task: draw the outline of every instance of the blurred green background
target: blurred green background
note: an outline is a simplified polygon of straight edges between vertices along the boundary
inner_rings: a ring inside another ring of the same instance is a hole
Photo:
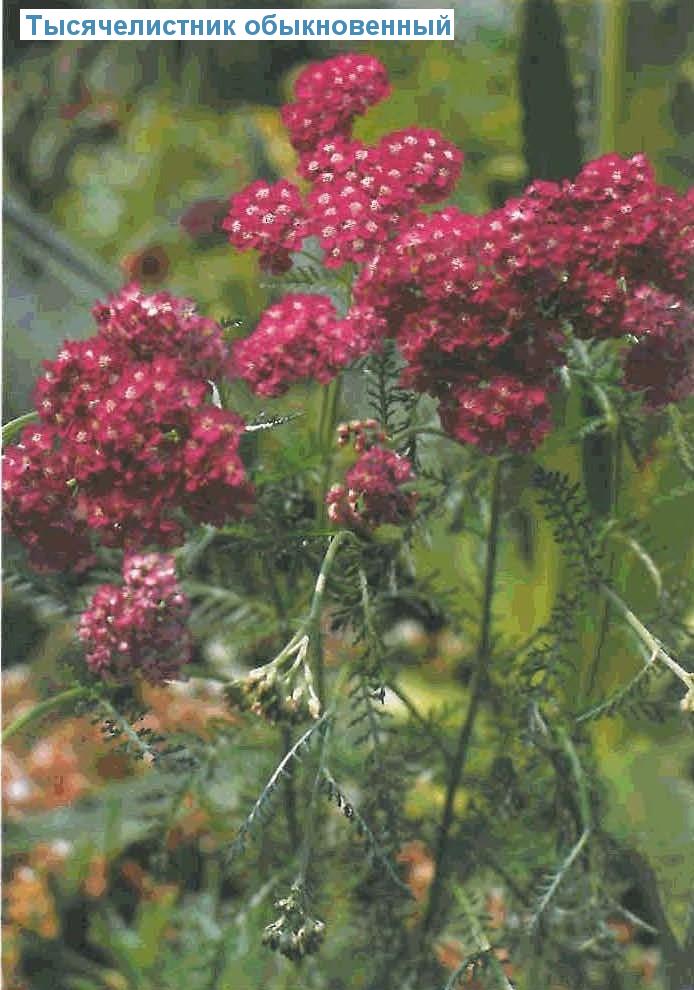
[[[217,228],[229,195],[255,178],[295,177],[293,154],[280,125],[278,106],[290,98],[293,75],[308,61],[353,48],[382,58],[392,77],[394,96],[357,124],[357,135],[367,140],[412,123],[439,128],[466,152],[466,165],[453,201],[469,212],[481,212],[518,191],[529,178],[571,176],[583,161],[606,151],[647,152],[661,180],[684,191],[694,177],[694,4],[689,0],[527,0],[465,0],[456,6],[456,41],[355,44],[281,41],[260,43],[154,42],[21,43],[17,37],[15,4],[5,5],[4,143],[5,420],[26,411],[40,360],[53,355],[63,338],[91,334],[90,308],[95,300],[130,279],[195,298],[203,312],[251,325],[276,288],[263,281],[253,257],[232,252]],[[694,828],[694,744],[675,727],[635,727],[616,720],[596,730],[596,743],[611,798],[613,828],[639,840],[672,896],[677,924],[694,871],[686,849]],[[89,938],[105,953],[114,988],[194,986],[184,969],[204,936],[186,931],[168,971],[156,951],[162,931],[176,923],[177,897],[163,888],[120,921],[114,913],[127,896],[118,880]],[[641,468],[627,467],[619,512],[647,526],[666,581],[676,582],[692,572],[691,495],[674,500],[664,498],[681,480],[673,449],[664,441]],[[548,531],[521,497],[503,557],[505,580],[499,603],[503,635],[514,641],[531,632],[548,616],[562,568]],[[4,661],[50,675],[65,645],[64,620],[43,602],[31,603],[15,589],[5,592]],[[119,854],[148,830],[117,815],[122,783],[92,768],[94,780],[115,790],[95,817],[77,820],[90,835],[62,902],[79,914],[73,889],[88,882],[94,859]],[[244,919],[223,987],[295,986],[284,970],[273,969],[249,942]],[[465,579],[473,552],[460,535],[460,552],[452,561],[449,532],[441,529],[420,561],[438,571],[442,587],[456,587]],[[580,479],[585,467],[576,407],[566,411],[567,427],[544,447],[543,461]],[[60,959],[70,977],[61,983],[37,949],[34,987],[102,987],[76,945],[62,944]],[[408,684],[425,710],[458,693],[441,642],[414,652],[419,660],[438,650],[444,658],[434,677],[411,671]],[[618,632],[612,635],[600,687],[606,692],[635,670],[628,644]],[[638,553],[624,549],[620,577],[636,605],[648,606],[653,594]],[[647,974],[648,939],[640,943],[622,987],[657,986]],[[211,894],[203,847],[183,887]],[[194,918],[211,945],[220,919],[200,901]],[[441,797],[421,780],[411,798],[413,815]],[[69,805],[76,793],[35,806],[34,811]],[[44,838],[72,821],[50,819]],[[600,485],[586,488],[599,509]],[[75,740],[55,742],[63,756]],[[96,877],[89,898],[104,895]],[[585,631],[589,646],[598,634],[596,626]],[[16,759],[30,763],[32,753],[19,751]],[[222,795],[231,809],[239,794]],[[316,401],[301,391],[298,404]],[[31,675],[21,689],[31,695]]]

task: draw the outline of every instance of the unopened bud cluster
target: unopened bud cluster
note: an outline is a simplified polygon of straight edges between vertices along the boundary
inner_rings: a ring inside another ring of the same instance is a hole
[[[249,711],[264,718],[271,723],[295,724],[318,718],[320,711],[320,703],[314,689],[312,677],[306,658],[309,638],[303,637],[292,647],[287,648],[268,664],[254,669],[245,678],[232,682],[226,689],[226,696],[229,703],[243,711]]]
[[[263,943],[293,961],[297,961],[318,951],[325,937],[325,924],[321,920],[312,918],[307,914],[305,904],[305,893],[302,885],[297,883],[292,886],[289,896],[278,900],[274,905],[281,913],[276,920],[265,928],[263,936]]]
[[[355,420],[339,424],[337,428],[337,438],[338,446],[345,447],[351,439],[355,452],[362,453],[376,444],[386,442],[388,436],[376,419],[371,418],[362,420]]]

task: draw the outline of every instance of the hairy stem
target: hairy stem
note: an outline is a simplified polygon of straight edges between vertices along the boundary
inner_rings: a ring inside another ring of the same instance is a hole
[[[688,671],[670,656],[659,641],[637,617],[618,594],[610,586],[603,582],[598,586],[601,592],[615,607],[618,612],[625,620],[632,630],[649,651],[675,674],[687,688],[688,693],[694,693],[694,674]]]
[[[48,712],[66,703],[88,695],[91,689],[78,686],[66,690],[41,702],[25,713],[4,729],[1,737],[3,743],[30,724]]]
[[[325,501],[332,471],[335,434],[341,391],[341,381],[339,376],[323,390],[318,431],[318,440],[323,459],[320,489],[320,504],[318,508],[318,523],[324,526],[327,516],[327,507]]]
[[[470,742],[482,698],[486,670],[491,654],[492,607],[495,585],[501,501],[501,464],[496,462],[493,469],[490,515],[486,546],[486,556],[482,613],[476,663],[470,687],[470,699],[465,719],[462,725],[453,757],[436,847],[434,876],[431,887],[428,903],[421,930],[421,945],[422,949],[436,919],[445,880],[446,860],[453,821],[455,800],[469,752]]]
[[[284,810],[287,823],[289,841],[291,850],[297,849],[300,839],[300,834],[297,817],[296,804],[295,778],[293,765],[289,764],[287,768],[284,789]],[[282,758],[286,757],[292,746],[291,730],[286,726],[282,726]]]

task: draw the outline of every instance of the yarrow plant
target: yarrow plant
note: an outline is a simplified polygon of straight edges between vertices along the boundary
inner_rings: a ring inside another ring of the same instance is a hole
[[[359,118],[391,93],[386,70],[373,56],[349,54],[309,66],[295,80],[295,99],[280,116],[298,156],[296,182],[258,180],[232,195],[222,227],[234,249],[258,251],[261,270],[287,280],[289,291],[272,300],[249,335],[235,339],[187,300],[130,286],[93,310],[97,333],[83,342],[67,342],[36,385],[36,418],[4,452],[5,523],[39,571],[73,571],[87,581],[114,567],[122,576],[93,588],[77,626],[91,680],[85,690],[114,698],[124,685],[184,678],[195,648],[218,622],[217,652],[233,653],[228,637],[254,642],[252,670],[224,667],[224,694],[233,711],[280,728],[284,754],[231,843],[226,865],[232,869],[283,793],[290,850],[276,868],[286,885],[262,942],[294,961],[327,949],[331,927],[308,912],[320,878],[318,844],[330,840],[317,804],[323,796],[356,826],[368,864],[356,889],[365,930],[378,926],[382,943],[368,963],[364,987],[432,988],[440,978],[441,936],[462,912],[467,941],[447,986],[515,986],[509,973],[532,963],[541,929],[546,970],[599,967],[617,951],[607,922],[621,903],[623,873],[603,866],[612,840],[595,819],[602,813],[586,725],[640,698],[658,668],[679,680],[681,708],[692,711],[694,680],[686,665],[691,636],[674,614],[674,594],[648,625],[629,607],[610,570],[605,545],[620,534],[660,583],[657,567],[612,507],[608,520],[593,517],[576,484],[543,463],[543,441],[566,421],[567,397],[577,394],[589,411],[576,436],[607,435],[638,464],[645,420],[670,417],[683,470],[693,475],[694,456],[673,404],[694,393],[694,198],[658,184],[646,156],[607,155],[586,164],[574,180],[534,182],[504,205],[478,217],[446,204],[460,179],[464,153],[432,128],[407,127],[367,144],[353,134]],[[559,596],[547,621],[506,645],[497,634],[500,554],[522,490],[544,512],[566,557],[571,588]],[[432,617],[440,615],[464,636],[466,711],[452,736],[419,711],[399,682],[392,618],[406,604]],[[481,560],[469,610],[416,571],[416,542],[461,502],[467,507],[446,532],[469,530],[471,570]],[[320,423],[282,463],[244,443],[299,430],[291,417],[245,422],[243,390],[268,400],[312,382],[325,387]],[[596,702],[593,680],[610,621],[628,629],[646,667],[614,695]],[[500,924],[505,966],[465,888],[479,881],[480,864],[498,875],[513,906]],[[405,818],[403,772],[410,764],[436,780],[438,824]],[[418,827],[428,833],[427,880],[407,883],[397,870],[406,831]],[[486,708],[495,759],[466,780],[466,767]],[[594,661],[583,662],[581,620],[599,601],[605,617]],[[694,932],[681,943],[664,933],[667,980],[684,979]],[[364,773],[359,810],[336,781],[331,766],[350,774],[349,747]],[[340,381],[348,368],[355,389],[358,418],[339,424]],[[399,698],[413,719],[399,736],[382,722],[386,699]],[[313,291],[300,281],[307,253],[329,291]],[[520,811],[535,846],[530,854],[509,825]],[[529,882],[518,883],[503,861],[505,853],[528,866]],[[557,871],[537,897],[530,888],[547,866]],[[464,781],[469,798],[461,821],[457,803]],[[608,469],[618,487],[620,452]],[[639,878],[654,897],[647,867]],[[592,672],[572,682],[576,666]]]

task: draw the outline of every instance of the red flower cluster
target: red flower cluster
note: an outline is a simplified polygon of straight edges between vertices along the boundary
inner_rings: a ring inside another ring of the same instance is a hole
[[[86,522],[76,516],[69,469],[65,459],[56,447],[56,429],[49,426],[31,426],[24,429],[20,443],[8,447],[3,456],[4,527],[18,537],[27,549],[30,562],[36,570],[48,569],[63,570],[72,567],[79,569],[89,566],[92,561],[91,549]]]
[[[348,261],[363,262],[422,204],[436,202],[450,193],[460,173],[464,155],[437,131],[413,127],[387,135],[372,147],[350,138],[352,119],[389,93],[385,68],[370,56],[339,56],[304,71],[296,84],[297,103],[283,108],[282,115],[295,148],[300,151],[299,171],[312,184],[304,206],[297,188],[283,180],[273,185],[258,181],[231,198],[229,214],[223,225],[232,244],[240,249],[255,248],[261,252],[260,266],[280,274],[291,266],[290,251],[298,249],[303,238],[312,234],[320,239],[327,267],[338,267]]]
[[[475,444],[485,452],[492,453],[505,446],[518,451],[530,451],[538,445],[551,428],[550,411],[545,390],[511,377],[498,375],[484,385],[473,379],[469,386],[456,385],[440,406],[440,416],[443,429],[462,442]]]
[[[187,370],[190,377],[209,379],[219,375],[226,355],[226,350],[221,329],[214,320],[200,316],[191,300],[178,298],[164,292],[145,296],[135,283],[123,289],[105,303],[97,303],[92,311],[98,326],[98,339],[113,346],[114,352],[128,360],[150,361],[156,357],[175,357]]]
[[[537,444],[549,429],[547,398],[556,370],[564,361],[561,347],[567,322],[578,336],[613,337],[644,333],[633,322],[644,316],[643,307],[632,308],[644,278],[665,287],[682,285],[694,257],[692,198],[681,198],[657,185],[643,155],[626,161],[613,154],[586,166],[574,183],[535,183],[520,197],[482,217],[469,217],[452,208],[415,220],[395,238],[382,246],[358,276],[354,298],[385,316],[407,362],[404,383],[439,397],[443,425],[456,437],[491,450],[506,447],[523,451]],[[667,346],[670,333],[649,334],[648,353]],[[676,391],[669,387],[668,395],[681,397],[692,380],[684,374]],[[673,253],[662,237],[663,228],[679,247]],[[648,387],[649,373],[635,354],[642,371],[641,387]],[[665,374],[654,370],[657,384]]]
[[[331,163],[321,171],[321,155],[326,143],[329,149],[335,142],[330,141],[318,146],[318,154],[310,156],[304,167],[314,185],[308,196],[309,222],[312,231],[319,236],[327,267],[338,267],[346,261],[361,263],[369,260],[379,245],[398,229],[419,205],[440,200],[450,193],[459,176],[463,158],[462,153],[436,131],[413,127],[387,136],[372,148],[353,142],[350,161],[344,149],[332,153],[331,158],[339,157],[340,174]]]
[[[644,390],[646,404],[654,408],[685,398],[694,392],[694,308],[673,295],[645,286],[637,290],[626,306],[624,329],[636,337],[636,342],[627,353],[625,364],[625,382],[630,389]]]
[[[384,334],[385,324],[369,307],[354,307],[343,320],[337,317],[333,304],[327,296],[297,293],[288,295],[265,311],[256,329],[249,337],[236,342],[230,366],[233,374],[244,379],[258,395],[279,396],[294,382],[312,379],[324,384],[330,381],[340,370],[377,346]]]
[[[123,564],[123,586],[102,585],[97,588],[87,609],[80,618],[79,635],[86,647],[86,660],[90,669],[105,679],[124,680],[136,673],[148,682],[157,684],[180,676],[181,669],[191,658],[191,641],[186,625],[190,610],[188,601],[177,581],[174,561],[171,556],[152,553],[127,555]]]
[[[354,118],[389,95],[390,89],[385,68],[377,59],[366,55],[346,54],[307,67],[298,77],[295,86],[296,102],[282,108],[282,118],[295,149],[305,151],[314,149],[321,138],[336,135],[348,135]]]
[[[222,223],[222,227],[228,234],[230,243],[241,250],[252,248],[260,251],[260,265],[263,270],[276,274],[282,274],[291,268],[290,252],[299,249],[306,234],[306,216],[299,191],[292,183],[282,180],[273,185],[259,179],[230,199],[230,212]]]
[[[360,532],[368,532],[383,524],[399,524],[413,517],[417,500],[416,492],[402,490],[402,486],[414,480],[414,471],[410,461],[394,452],[379,446],[374,446],[362,453],[354,466],[345,475],[345,485],[333,485],[327,494],[328,515],[332,522]]]
[[[106,546],[138,547],[149,543],[170,546],[182,541],[184,517],[217,524],[247,511],[252,494],[237,450],[245,424],[238,416],[210,405],[209,377],[218,375],[228,356],[219,325],[195,314],[191,303],[163,294],[147,297],[132,285],[94,311],[99,329],[95,338],[66,344],[54,362],[45,362],[45,373],[36,386],[36,402],[43,426],[25,428],[18,443],[5,453],[5,526],[27,545],[33,565],[47,570],[87,566],[92,560],[87,528]]]
[[[643,154],[626,160],[612,153],[586,165],[573,182],[535,182],[520,196],[479,218],[450,207],[424,214],[421,207],[447,197],[458,178],[463,155],[435,131],[412,127],[386,136],[373,146],[352,139],[352,120],[388,92],[385,70],[373,58],[342,55],[307,70],[298,78],[296,103],[283,109],[283,119],[300,157],[299,173],[311,184],[303,205],[296,191],[292,216],[302,236],[317,236],[328,268],[352,262],[360,267],[353,290],[356,306],[369,313],[369,325],[396,339],[404,360],[403,385],[438,398],[443,427],[459,439],[492,451],[502,449],[528,450],[539,443],[550,427],[549,393],[555,387],[557,369],[563,365],[567,326],[579,338],[626,338],[634,345],[625,362],[627,384],[645,391],[647,404],[656,405],[689,394],[694,386],[684,303],[673,325],[672,307],[684,293],[694,268],[694,191],[683,197],[658,184]],[[275,395],[306,374],[323,381],[337,372],[339,362],[314,357],[303,329],[287,363],[283,344],[298,339],[284,324],[285,311],[274,307],[261,319],[263,348],[255,335],[239,347],[246,369],[242,374],[256,390]],[[289,247],[282,240],[284,228],[278,228],[276,239],[261,241],[247,237],[242,246],[259,246],[264,257],[279,251],[286,266]],[[364,354],[370,334],[358,333],[362,321],[350,318],[357,337],[353,354]],[[244,223],[233,200],[228,224]],[[319,330],[329,340],[327,309]]]

